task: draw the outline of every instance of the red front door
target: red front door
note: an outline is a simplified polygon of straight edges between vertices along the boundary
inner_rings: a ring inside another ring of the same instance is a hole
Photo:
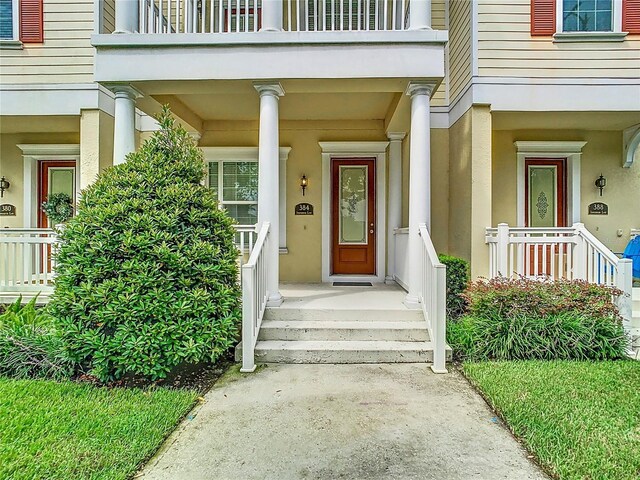
[[[332,274],[372,275],[376,273],[376,247],[375,240],[376,236],[375,185],[375,159],[362,158],[364,159],[333,159],[331,165],[332,179],[331,186],[332,220],[331,224],[332,232]]]

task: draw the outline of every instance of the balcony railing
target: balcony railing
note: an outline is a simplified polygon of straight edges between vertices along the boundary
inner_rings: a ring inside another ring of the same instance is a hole
[[[429,29],[431,22],[431,0],[220,0],[135,0],[116,3],[116,33],[171,34],[210,34],[255,33],[262,31],[308,32],[387,31]]]

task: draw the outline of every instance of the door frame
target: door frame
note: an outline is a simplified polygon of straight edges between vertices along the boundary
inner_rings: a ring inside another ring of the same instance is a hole
[[[37,205],[41,206],[44,201],[43,190],[48,189],[51,172],[51,169],[66,169],[73,168],[73,195],[72,199],[73,203],[74,211],[77,203],[78,162],[74,160],[39,160],[37,164],[38,171],[37,176]],[[44,226],[46,216],[40,207],[38,210],[37,223],[38,228],[52,228],[53,225]],[[47,177],[44,176],[45,164],[48,164],[46,169]]]
[[[587,141],[514,141],[517,153],[517,167],[516,171],[517,193],[516,211],[517,227],[525,227],[525,162],[527,158],[566,159],[566,222],[568,226],[581,220],[581,200],[580,177],[582,149],[586,145]]]
[[[345,281],[358,281],[380,283],[384,283],[386,271],[386,161],[388,141],[380,142],[319,142],[322,152],[322,282]],[[372,275],[331,275],[331,158],[339,158],[345,160],[353,159],[355,161],[365,158],[371,158],[375,160],[376,228],[376,273]]]
[[[76,201],[79,197],[81,188],[81,179],[82,175],[80,161],[80,144],[18,144],[17,147],[22,151],[23,161],[23,224],[24,228],[33,228],[37,227],[37,220],[39,215],[38,194],[38,160],[68,160],[76,162]]]
[[[525,160],[525,203],[524,208],[525,226],[529,227],[528,222],[529,213],[532,207],[529,203],[529,173],[527,167],[533,164],[538,165],[556,168],[556,210],[554,213],[554,223],[560,223],[555,227],[567,227],[567,209],[567,158],[537,158],[527,157]],[[557,213],[560,209],[560,214]]]

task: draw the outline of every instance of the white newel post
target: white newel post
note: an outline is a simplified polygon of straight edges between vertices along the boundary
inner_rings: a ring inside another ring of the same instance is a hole
[[[115,29],[113,33],[134,33],[138,31],[138,23],[139,0],[115,0]]]
[[[267,290],[269,295],[268,306],[280,306],[283,300],[279,290],[279,169],[279,97],[284,95],[284,91],[279,83],[255,83],[254,85],[260,96],[259,149],[258,223],[270,222],[271,226],[269,236],[268,249],[265,253],[267,260]]]
[[[410,308],[419,308],[419,295],[421,290],[422,274],[421,270],[422,264],[421,258],[422,252],[419,230],[420,224],[425,224],[431,234],[430,216],[431,212],[430,140],[430,99],[433,89],[433,84],[417,82],[410,82],[406,92],[411,98],[411,120],[409,174],[409,224],[408,247],[409,262],[408,285],[408,293],[405,299],[405,305]]]
[[[510,277],[511,272],[508,271],[508,259],[509,237],[509,226],[505,223],[499,223],[497,229],[497,274],[504,277]]]
[[[632,260],[627,258],[628,259],[619,259],[617,267],[618,271],[616,287],[624,292],[623,294],[617,298],[617,305],[619,313],[623,320],[623,326],[627,334],[630,331],[633,314],[633,264]]]
[[[409,3],[409,30],[418,30],[431,29],[431,0],[411,0]]]
[[[111,87],[115,93],[114,126],[113,165],[124,163],[128,154],[135,151],[135,100],[138,95],[137,91],[131,87],[127,86]]]
[[[283,22],[282,18],[283,14],[283,0],[263,0],[262,7],[262,25],[259,31],[282,31],[283,27]]]
[[[387,137],[390,141],[389,148],[389,176],[388,199],[388,231],[387,235],[388,249],[387,255],[388,259],[387,280],[392,281],[396,273],[396,236],[394,233],[395,229],[401,227],[402,204],[402,140],[406,137],[406,132],[390,132]]]

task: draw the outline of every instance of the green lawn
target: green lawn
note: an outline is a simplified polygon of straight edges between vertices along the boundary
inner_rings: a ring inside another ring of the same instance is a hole
[[[520,438],[548,472],[561,479],[619,480],[640,478],[640,362],[628,361],[603,362],[535,361],[517,362],[489,362],[465,364],[463,368],[470,381],[479,388],[494,407],[504,418],[516,436]]]
[[[58,383],[47,381],[15,380],[0,378],[0,479],[128,479],[148,457],[156,450],[163,440],[195,403],[197,396],[196,392],[163,389],[159,388],[147,391],[135,389],[109,389],[68,382]]]

